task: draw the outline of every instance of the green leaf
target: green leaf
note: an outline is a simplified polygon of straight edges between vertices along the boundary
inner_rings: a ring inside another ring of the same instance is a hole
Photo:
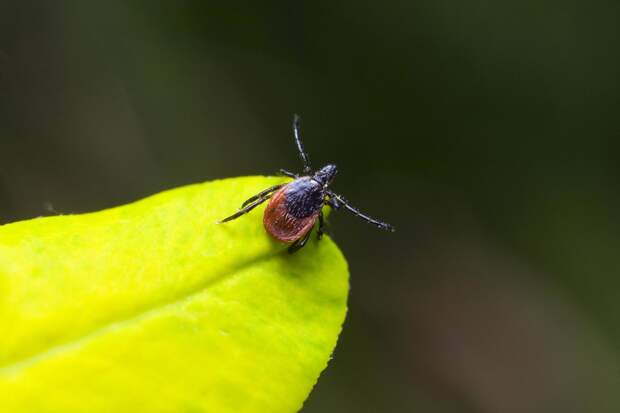
[[[345,316],[348,287],[347,263],[330,238],[311,242],[296,254],[289,255],[285,245],[273,241],[262,227],[262,206],[237,220],[220,226],[215,222],[237,210],[243,200],[269,186],[282,182],[283,178],[249,177],[210,182],[174,189],[125,206],[88,214],[41,218],[0,226],[0,411],[9,413],[148,412],[298,412],[332,353]]]

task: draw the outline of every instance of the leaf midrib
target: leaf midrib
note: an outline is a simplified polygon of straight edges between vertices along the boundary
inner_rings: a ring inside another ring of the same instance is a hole
[[[60,341],[51,346],[14,360],[9,359],[7,364],[0,365],[0,377],[5,376],[17,375],[22,370],[37,363],[51,358],[55,356],[77,348],[82,344],[96,339],[112,331],[116,331],[134,323],[142,320],[164,309],[178,304],[200,294],[211,287],[232,278],[237,274],[243,272],[244,269],[256,264],[263,262],[282,254],[281,250],[246,259],[237,263],[204,281],[173,296],[169,299],[156,301],[130,313],[94,326],[82,334],[64,341]]]

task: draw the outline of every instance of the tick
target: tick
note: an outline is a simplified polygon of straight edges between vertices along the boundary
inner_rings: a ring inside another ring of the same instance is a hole
[[[340,195],[328,189],[338,171],[336,165],[330,164],[313,173],[308,156],[304,148],[300,134],[300,117],[294,114],[293,125],[293,136],[304,168],[301,175],[281,169],[281,174],[295,179],[290,182],[273,186],[262,191],[244,202],[238,212],[218,222],[223,223],[236,219],[252,210],[264,202],[270,200],[264,212],[263,223],[266,231],[274,238],[279,241],[290,245],[288,249],[289,253],[294,253],[306,244],[318,219],[317,239],[321,239],[324,231],[324,220],[322,206],[327,205],[336,210],[343,208],[358,217],[384,230],[395,231],[394,227],[387,223],[371,218],[352,206]]]

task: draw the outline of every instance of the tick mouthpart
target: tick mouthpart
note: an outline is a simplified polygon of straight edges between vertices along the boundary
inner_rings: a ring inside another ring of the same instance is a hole
[[[332,182],[334,178],[337,173],[337,169],[336,165],[332,164],[328,164],[315,173],[313,179],[318,182],[324,187],[326,187]]]

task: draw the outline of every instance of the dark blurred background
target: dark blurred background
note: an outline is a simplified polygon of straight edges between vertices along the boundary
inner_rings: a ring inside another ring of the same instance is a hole
[[[278,168],[299,169],[289,127],[293,112],[302,114],[305,142],[315,166],[334,161],[341,171],[333,187],[366,211],[397,226],[396,234],[383,233],[346,214],[333,214],[331,231],[350,262],[352,286],[349,315],[334,357],[302,412],[620,412],[620,125],[620,1],[456,1],[435,0],[367,2],[322,1],[306,2],[105,1],[0,1],[0,223],[44,215],[93,211],[128,202],[174,186],[232,176],[274,173]]]

